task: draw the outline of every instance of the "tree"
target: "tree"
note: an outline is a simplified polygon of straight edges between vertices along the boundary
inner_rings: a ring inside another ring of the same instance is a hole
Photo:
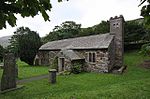
[[[147,3],[142,7],[141,11],[141,14],[144,18],[145,22],[145,26],[150,29],[150,0],[141,0],[141,2],[139,6],[143,5],[146,1]],[[150,52],[150,43],[146,44],[144,44],[141,48],[141,53],[145,55],[146,54],[148,54],[149,56]],[[148,33],[147,34],[148,39],[150,42],[150,32]]]
[[[2,62],[3,61],[4,49],[0,44],[0,62]]]
[[[150,56],[150,43],[142,45],[140,52],[142,55],[146,56]]]
[[[142,7],[141,11],[141,15],[144,17],[145,21],[147,27],[150,28],[150,0],[141,0],[141,2],[139,6],[143,5],[146,1],[147,3]]]
[[[110,32],[109,31],[109,22],[107,21],[100,21],[102,22],[98,24],[91,27],[85,28],[81,28],[81,30],[79,34],[79,36],[87,36],[91,35],[102,34]]]
[[[94,31],[93,27],[89,27],[85,28],[81,28],[81,32],[80,30],[79,36],[85,36],[94,35],[95,34]]]
[[[145,27],[144,28],[143,24],[135,21],[127,21],[125,24],[125,43],[132,43],[130,42],[135,43],[142,42],[140,41],[146,42],[147,41],[146,37],[147,39],[147,34],[149,33]]]
[[[109,28],[109,22],[107,21],[103,21],[97,25],[94,26],[94,30],[95,34],[99,34],[108,33],[109,31],[110,26]]]
[[[15,15],[18,14],[19,14],[23,17],[27,17],[31,16],[33,17],[37,15],[38,15],[39,11],[41,13],[45,21],[49,20],[49,17],[46,11],[51,11],[52,6],[50,2],[50,0],[1,0],[0,3],[0,29],[4,28],[2,27],[6,28],[6,22],[8,22],[12,27],[16,25],[16,21],[17,19]],[[58,0],[58,2],[60,2],[63,0]]]
[[[55,26],[55,27],[52,32],[50,32],[46,37],[42,38],[46,40],[43,40],[47,42],[50,41],[59,40],[64,39],[76,37],[78,36],[81,28],[81,24],[76,24],[75,22],[71,21],[65,21],[67,22],[63,22],[60,26]]]
[[[38,50],[41,45],[41,40],[38,34],[34,31],[32,31],[28,28],[20,27],[20,29],[19,27],[15,33],[14,31],[14,34],[11,39],[10,51],[15,53],[18,57],[20,57],[21,60],[24,61],[30,65],[33,65],[33,62],[36,54]]]

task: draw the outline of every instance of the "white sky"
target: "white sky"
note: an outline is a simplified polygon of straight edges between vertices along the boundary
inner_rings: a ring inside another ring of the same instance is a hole
[[[52,21],[48,22],[49,21],[45,22],[41,15],[38,15],[33,18],[32,17],[22,18],[21,16],[17,15],[18,20],[17,21],[17,26],[12,28],[11,26],[7,25],[7,29],[4,29],[0,30],[0,37],[4,36],[13,35],[13,33],[17,28],[22,26],[27,27],[29,27],[31,30],[36,31],[40,34],[41,37],[44,36],[50,32],[55,27],[53,26],[60,25],[62,22],[67,21],[74,21],[77,23],[83,24],[82,25],[82,27],[87,27],[95,25],[99,23],[103,20],[109,20],[109,18],[118,15],[118,16],[122,14],[124,16],[125,20],[131,20],[142,17],[140,15],[140,7],[138,7],[140,0],[71,0],[58,3],[57,0],[51,0],[52,4],[52,8],[53,7],[51,12],[49,12],[50,20]]]

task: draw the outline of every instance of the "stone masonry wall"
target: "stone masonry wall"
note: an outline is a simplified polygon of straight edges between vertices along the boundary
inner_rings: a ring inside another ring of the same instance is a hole
[[[96,72],[109,72],[110,62],[109,54],[108,50],[78,50],[74,51],[77,52],[83,56],[85,57],[85,62],[86,62],[84,67],[87,67],[83,69],[85,69],[85,71]],[[54,57],[56,57],[56,55],[60,52],[58,51],[40,51],[38,55],[40,60],[41,60],[41,65],[47,65],[49,66],[53,61]],[[88,54],[89,52],[93,52],[96,53],[96,62],[92,63],[94,62],[88,62]],[[71,64],[71,60],[65,58],[65,70],[70,70]]]
[[[123,65],[123,61],[124,47],[124,19],[122,15],[118,17],[117,16],[113,18],[111,16],[110,21],[110,33],[116,37],[114,37],[115,51],[115,66],[117,67],[121,67]]]
[[[71,69],[71,64],[72,66],[71,61],[71,60],[65,58],[65,64],[64,62],[65,66],[65,70],[70,71]]]
[[[38,55],[39,59],[39,65],[49,66],[53,61],[54,57],[60,52],[58,51],[39,51]]]
[[[109,55],[108,56],[110,60],[110,62],[108,66],[109,66],[109,71],[114,67],[115,63],[115,50],[114,39],[113,39],[109,46],[108,51]]]
[[[86,65],[88,65],[84,67],[87,67],[86,70],[92,72],[109,72],[109,68],[108,68],[110,63],[108,51],[106,50],[78,50],[77,52],[84,56],[85,57]],[[96,62],[92,63],[93,62],[88,62],[88,58],[87,60],[88,56],[88,53],[91,52],[97,53],[96,54]]]

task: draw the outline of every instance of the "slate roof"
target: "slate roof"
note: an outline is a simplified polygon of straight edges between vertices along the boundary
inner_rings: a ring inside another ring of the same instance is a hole
[[[103,49],[108,48],[110,44],[114,37],[114,35],[109,34],[111,33],[107,33],[105,34],[96,35],[81,37],[73,38],[61,40],[56,41],[52,41],[45,44],[40,47],[39,50],[55,50],[70,49]]]
[[[58,54],[57,56],[61,56],[62,53],[63,55],[71,60],[75,60],[86,59],[84,57],[76,52],[75,52],[72,50],[61,50]]]

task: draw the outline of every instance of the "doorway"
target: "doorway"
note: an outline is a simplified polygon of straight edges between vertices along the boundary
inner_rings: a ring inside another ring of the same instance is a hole
[[[59,58],[59,63],[58,61],[59,65],[59,71],[64,71],[65,69],[65,59],[63,58]]]

